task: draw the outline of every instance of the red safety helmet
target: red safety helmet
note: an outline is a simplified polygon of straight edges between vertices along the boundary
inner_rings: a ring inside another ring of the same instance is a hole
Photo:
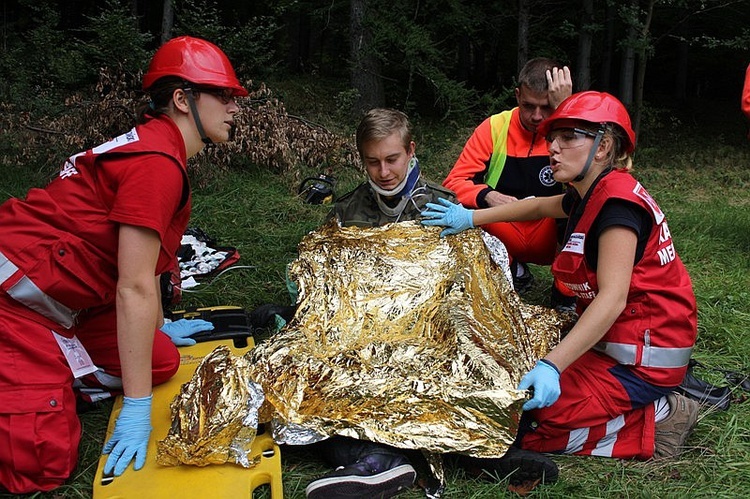
[[[223,88],[233,89],[233,96],[248,96],[248,91],[242,87],[229,60],[223,51],[215,45],[205,40],[188,36],[182,36],[170,40],[161,46],[154,55],[143,79],[143,89],[147,90],[159,79],[166,76],[177,76],[195,84]]]
[[[605,92],[585,91],[572,95],[563,101],[550,116],[539,125],[538,130],[542,135],[546,135],[554,122],[563,119],[576,119],[600,124],[607,123],[617,124],[626,133],[628,140],[626,147],[626,153],[632,153],[635,148],[635,134],[632,128],[629,115],[623,104],[615,97]]]

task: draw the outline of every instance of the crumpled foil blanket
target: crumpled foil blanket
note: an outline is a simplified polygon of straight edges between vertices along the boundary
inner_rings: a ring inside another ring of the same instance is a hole
[[[559,340],[562,318],[548,308],[524,306],[488,253],[478,229],[440,239],[438,229],[425,227],[416,222],[403,222],[370,229],[340,227],[333,222],[307,235],[299,245],[299,258],[290,266],[290,276],[299,286],[299,307],[293,320],[277,334],[248,353],[251,377],[262,385],[266,398],[260,420],[275,418],[274,438],[281,443],[302,444],[336,434],[432,453],[458,452],[478,457],[501,457],[515,438],[525,392],[514,390],[523,375]]]
[[[230,462],[249,468],[258,464],[258,460],[251,457],[251,447],[256,435],[258,411],[264,399],[262,388],[247,376],[249,366],[245,357],[233,355],[227,346],[219,346],[202,360],[190,381],[182,385],[181,390],[171,403],[172,425],[165,439],[157,442],[157,463],[167,466],[187,464],[202,466]]]
[[[299,256],[290,267],[290,276],[299,286],[299,305],[295,317],[287,326],[241,358],[217,350],[207,358],[173,404],[173,432],[159,446],[160,461],[206,464],[231,458],[231,441],[245,441],[249,408],[247,388],[251,379],[261,385],[265,400],[257,413],[259,423],[271,422],[277,443],[306,444],[337,434],[424,452],[435,477],[443,481],[441,453],[458,452],[478,457],[501,457],[515,438],[525,392],[514,390],[523,375],[558,341],[563,321],[553,310],[523,304],[489,254],[477,229],[440,239],[440,229],[425,227],[416,222],[403,222],[372,229],[342,228],[333,222],[307,235],[299,244]]]

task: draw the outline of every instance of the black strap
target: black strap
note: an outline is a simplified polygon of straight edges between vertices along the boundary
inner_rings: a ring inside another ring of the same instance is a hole
[[[177,213],[186,206],[190,195],[190,190],[189,179],[186,170],[180,165],[178,165],[183,178],[183,183],[181,197],[180,202],[178,206]]]
[[[700,367],[704,369],[711,370],[722,373],[727,382],[731,385],[750,392],[750,375],[743,372],[708,366],[694,359],[690,359],[689,364],[689,368],[692,368],[696,366]]]
[[[188,87],[184,87],[183,89],[186,94],[189,106],[194,117],[195,124],[200,136],[203,143],[208,145],[213,143],[211,139],[207,137],[203,127],[197,109],[193,95],[193,90]]]
[[[603,124],[597,132],[595,139],[589,154],[586,162],[580,174],[573,179],[574,182],[580,181],[584,178],[590,167],[593,161],[596,152],[606,129]]]

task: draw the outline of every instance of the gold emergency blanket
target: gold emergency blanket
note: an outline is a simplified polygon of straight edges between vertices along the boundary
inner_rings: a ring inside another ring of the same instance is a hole
[[[249,468],[258,464],[251,458],[251,447],[256,435],[258,410],[263,401],[262,389],[247,376],[248,366],[246,358],[233,355],[227,346],[219,346],[202,360],[190,381],[182,385],[180,393],[175,397],[170,405],[172,424],[166,439],[157,442],[157,463],[167,466],[187,464],[202,466],[230,462]]]
[[[299,245],[299,258],[290,266],[290,276],[299,286],[299,307],[293,320],[279,332],[249,353],[249,376],[262,385],[266,400],[260,414],[261,422],[274,418],[282,435],[285,427],[310,429],[323,436],[342,435],[433,453],[460,452],[479,457],[501,457],[514,439],[525,393],[514,390],[521,378],[558,340],[563,320],[549,308],[524,306],[488,253],[478,229],[440,239],[440,229],[424,227],[415,222],[403,222],[372,229],[340,228],[333,222],[307,235]]]

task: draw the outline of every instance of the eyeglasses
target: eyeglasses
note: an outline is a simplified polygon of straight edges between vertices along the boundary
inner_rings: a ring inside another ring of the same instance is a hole
[[[586,138],[589,137],[593,138],[597,136],[597,133],[591,131],[577,128],[557,128],[559,129],[550,130],[544,139],[550,144],[556,140],[561,149],[580,147],[584,143]]]
[[[194,89],[195,92],[200,93],[205,93],[213,96],[217,98],[222,104],[226,105],[231,102],[235,102],[234,90],[227,88],[218,88],[204,87]]]

